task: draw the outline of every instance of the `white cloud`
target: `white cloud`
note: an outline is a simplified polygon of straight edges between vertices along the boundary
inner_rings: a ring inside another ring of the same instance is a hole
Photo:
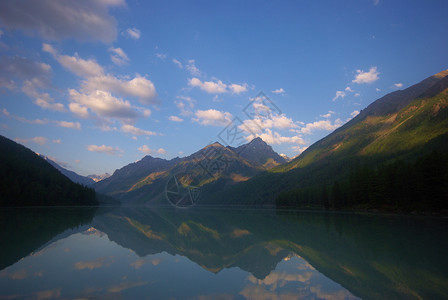
[[[198,87],[202,90],[208,93],[215,94],[223,93],[227,92],[227,85],[223,83],[223,82],[219,80],[216,82],[210,81],[206,81],[202,82],[200,79],[196,78],[192,78],[191,80],[190,78],[189,84],[193,87]]]
[[[138,98],[141,103],[146,104],[153,104],[157,95],[155,88],[153,84],[150,80],[143,76],[137,74],[134,78],[130,80],[122,79],[117,78],[111,75],[103,75],[99,76],[91,77],[82,82],[82,90],[91,92],[99,90],[112,92],[117,94],[123,97],[134,97]]]
[[[129,59],[125,52],[120,48],[116,48],[110,47],[109,50],[109,52],[113,52],[112,53],[110,57],[113,63],[119,66],[121,66],[127,64],[129,61]]]
[[[91,1],[62,1],[42,0],[38,1],[30,0],[24,0],[20,1],[0,1],[0,16],[3,26],[9,29],[18,29],[30,32],[36,32],[44,38],[51,40],[59,40],[67,38],[74,38],[81,41],[98,41],[109,43],[115,40],[117,35],[117,23],[114,17],[109,14],[109,9],[113,7],[125,6],[125,0]]]
[[[78,122],[59,121],[54,121],[54,122],[57,126],[62,127],[76,129],[80,130],[81,128],[81,124]]]
[[[248,90],[248,85],[245,83],[241,85],[237,84],[231,84],[228,86],[230,91],[235,94],[239,94]]]
[[[147,145],[144,145],[138,148],[138,150],[144,154],[148,155],[153,154],[159,154],[163,155],[167,154],[167,151],[165,149],[161,148],[157,149],[159,150],[154,150],[150,149]]]
[[[39,91],[44,85],[40,79],[36,78],[31,79],[33,80],[27,80],[23,83],[22,90],[25,94],[34,99],[34,103],[44,109],[63,112],[65,111],[64,105],[61,103],[56,103],[52,97],[47,93],[42,93]]]
[[[91,94],[99,91],[103,91],[116,94],[122,97],[134,97],[144,104],[152,104],[157,96],[157,94],[153,83],[144,76],[137,74],[132,79],[126,78],[118,78],[110,74],[105,74],[103,69],[95,60],[85,60],[77,56],[59,55],[55,49],[50,45],[44,43],[43,50],[52,54],[57,61],[71,72],[79,76],[84,78],[81,85],[82,91],[86,94]],[[118,58],[124,59],[127,58],[126,54],[119,48],[109,48],[116,54]]]
[[[96,145],[88,145],[86,146],[88,151],[93,152],[105,153],[114,156],[121,156],[123,152],[120,148],[117,147],[107,146],[103,144],[103,145],[100,146]]]
[[[336,101],[339,98],[343,98],[347,95],[346,94],[344,91],[336,91],[335,97],[332,98],[332,101]]]
[[[403,87],[403,83],[395,83],[394,86],[398,88],[399,88]]]
[[[228,125],[231,121],[232,115],[228,112],[222,112],[214,109],[211,109],[207,110],[197,110],[194,115],[198,118],[193,118],[192,120],[199,123],[199,124],[209,126],[207,125],[216,126],[223,126]]]
[[[268,128],[266,128],[263,133],[251,134],[245,139],[249,141],[256,137],[260,137],[264,141],[269,144],[273,145],[274,144],[281,144],[285,143],[302,145],[306,143],[305,142],[299,135],[291,136],[283,136],[277,132],[275,132]]]
[[[172,59],[172,62],[176,65],[181,69],[183,68],[183,67],[182,63],[178,60],[176,59]]]
[[[357,74],[353,80],[351,81],[354,83],[362,84],[363,83],[371,83],[377,81],[379,78],[379,76],[377,75],[381,74],[377,71],[377,67],[371,67],[369,71],[367,72],[360,70],[356,70]]]
[[[147,131],[136,127],[132,125],[126,124],[121,126],[121,131],[126,133],[130,133],[134,135],[142,135],[153,136],[158,134],[156,133],[151,131]]]
[[[354,92],[348,85],[345,89],[345,91],[350,92]]]
[[[354,111],[350,114],[352,118],[356,117],[360,112],[357,110]]]
[[[195,60],[191,59],[190,59],[185,66],[185,68],[189,71],[192,76],[201,76],[202,74],[202,73],[195,65]]]
[[[284,94],[285,92],[286,91],[282,88],[277,89],[270,92],[274,93],[279,94]]]
[[[181,122],[185,121],[183,119],[176,116],[171,116],[170,115],[169,120],[176,122]]]
[[[323,130],[332,131],[336,129],[342,125],[342,121],[340,119],[336,119],[334,123],[333,123],[329,120],[323,120],[310,123],[308,123],[299,131],[304,134],[310,134],[314,131],[319,130]]]
[[[115,118],[125,121],[133,121],[139,117],[139,113],[133,109],[129,101],[117,98],[113,96],[109,93],[104,91],[98,90],[95,92],[88,94],[81,93],[73,89],[69,89],[69,96],[72,103],[68,106],[72,112],[84,118],[88,116],[88,109],[90,110],[100,117]]]
[[[141,35],[141,31],[139,29],[133,28],[128,28],[125,32],[124,34],[128,37],[136,40],[140,39]]]
[[[81,77],[88,77],[100,75],[104,73],[104,69],[93,59],[87,60],[81,59],[75,52],[75,56],[62,55],[58,54],[57,50],[49,44],[44,43],[42,47],[42,51],[52,54],[55,59],[65,68],[71,72]]]
[[[377,88],[376,89],[377,92],[381,91],[381,89]]]
[[[307,146],[292,146],[291,149],[296,152],[297,152],[297,154],[294,158],[296,157],[303,152],[309,147]]]
[[[57,144],[61,144],[61,139],[56,139],[52,140],[53,143]]]
[[[358,93],[355,93],[354,96],[356,97],[358,97],[362,94]]]
[[[89,117],[88,107],[83,106],[79,103],[75,102],[73,102],[69,104],[69,108],[71,112],[82,118],[86,118]]]
[[[49,110],[58,111],[62,112],[65,111],[64,105],[60,103],[53,103],[49,102],[44,99],[39,98],[35,100],[35,104],[39,106],[44,109]]]
[[[319,115],[324,118],[330,118],[331,116],[332,115],[336,113],[333,111],[328,111],[328,113],[323,115]]]

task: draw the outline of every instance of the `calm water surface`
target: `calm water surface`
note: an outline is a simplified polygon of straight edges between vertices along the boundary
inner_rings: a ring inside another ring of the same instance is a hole
[[[78,298],[123,299],[389,299],[448,299],[448,219],[306,212],[293,212],[257,210],[154,209],[140,208],[97,209],[75,208],[7,209],[1,210],[0,299],[71,299]]]

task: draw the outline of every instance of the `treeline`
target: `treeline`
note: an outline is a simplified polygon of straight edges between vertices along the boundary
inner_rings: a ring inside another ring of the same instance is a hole
[[[98,205],[95,190],[73,182],[62,174],[47,162],[30,150],[10,140],[0,136],[0,206],[44,206],[67,205]]]
[[[376,208],[382,210],[411,211],[439,211],[443,209],[448,209],[448,155],[437,152],[433,152],[413,162],[406,162],[399,160],[393,163],[378,166],[366,165],[359,165],[352,168],[348,179],[334,181],[331,185],[308,188],[301,188],[282,193],[276,199],[276,207],[300,207],[321,208],[329,210],[360,208]]]

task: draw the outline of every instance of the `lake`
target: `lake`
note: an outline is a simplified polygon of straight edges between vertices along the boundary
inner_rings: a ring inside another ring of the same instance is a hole
[[[448,299],[448,220],[443,218],[400,216],[368,215],[345,213],[234,209],[201,209],[197,207],[181,210],[162,208],[37,208],[5,209],[1,211],[0,299],[72,299],[76,298],[115,299],[357,299]]]

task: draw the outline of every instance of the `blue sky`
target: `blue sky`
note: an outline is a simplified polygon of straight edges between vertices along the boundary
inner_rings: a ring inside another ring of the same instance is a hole
[[[148,154],[166,159],[188,155],[214,141],[234,147],[259,135],[278,152],[293,157],[343,124],[376,99],[395,90],[405,88],[447,68],[448,38],[447,1],[414,1],[356,0],[324,1],[145,1],[106,0],[88,1],[7,1],[0,1],[0,134],[25,145],[36,152],[49,156],[62,165],[83,175],[109,173]]]

